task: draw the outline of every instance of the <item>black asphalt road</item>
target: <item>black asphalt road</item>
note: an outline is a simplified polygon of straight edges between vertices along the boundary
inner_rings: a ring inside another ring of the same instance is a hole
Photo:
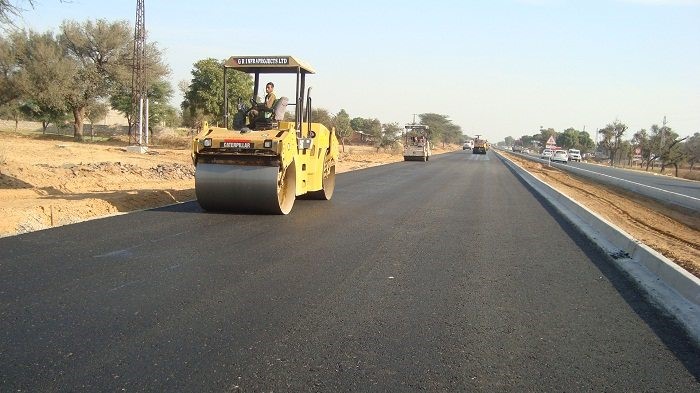
[[[339,175],[333,201],[298,201],[289,216],[207,214],[191,203],[0,239],[0,392],[91,392],[358,391],[521,391],[700,392],[700,352],[672,320],[655,310],[600,252],[531,191],[490,152],[485,156],[458,152],[434,157],[428,162],[403,162]]]
[[[611,185],[650,198],[667,205],[678,208],[685,212],[696,215],[700,214],[700,182],[658,175],[652,173],[579,162],[570,162],[566,164],[552,162],[551,165],[561,169],[567,170],[600,183]],[[522,155],[529,158],[543,162],[548,161],[532,156]]]

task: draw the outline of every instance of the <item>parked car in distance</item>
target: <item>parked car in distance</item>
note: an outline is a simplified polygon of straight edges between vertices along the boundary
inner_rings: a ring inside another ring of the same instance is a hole
[[[553,153],[551,149],[545,148],[542,152],[541,151],[540,158],[546,159],[547,158],[551,158]]]
[[[569,158],[568,154],[566,150],[555,150],[552,155],[551,157],[551,161],[554,161],[564,163],[568,163],[569,159]]]
[[[515,152],[522,152],[523,150],[523,146],[519,145],[516,145],[512,146],[512,151]]]
[[[570,161],[574,161],[581,162],[582,158],[580,151],[581,150],[575,149],[569,149],[568,152],[568,156]]]
[[[472,150],[474,146],[474,144],[473,140],[472,140],[465,142],[463,145],[463,150]]]

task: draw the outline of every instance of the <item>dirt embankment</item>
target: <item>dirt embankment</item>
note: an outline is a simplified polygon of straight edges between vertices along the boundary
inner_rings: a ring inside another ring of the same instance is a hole
[[[541,180],[600,215],[645,244],[669,258],[696,276],[700,277],[700,222],[699,218],[677,212],[661,204],[629,192],[598,184],[564,171],[522,158],[516,155],[504,153],[513,161]]]

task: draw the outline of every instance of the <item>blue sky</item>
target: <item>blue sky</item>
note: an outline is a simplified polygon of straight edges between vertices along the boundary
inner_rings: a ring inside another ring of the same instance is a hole
[[[156,41],[172,71],[171,81],[175,90],[181,80],[190,81],[193,63],[209,57],[223,59],[233,55],[293,55],[314,66],[318,73],[310,78],[314,105],[335,113],[343,108],[353,117],[375,117],[384,122],[410,123],[414,113],[434,112],[446,115],[468,135],[482,134],[492,141],[539,132],[540,126],[560,131],[572,127],[592,133],[617,119],[629,125],[628,138],[639,129],[662,123],[665,115],[670,126],[683,137],[700,131],[700,0],[436,0],[429,2],[375,0],[342,2],[308,0],[297,2],[270,0],[263,2],[145,0],[147,40]],[[126,20],[133,25],[137,1],[72,0],[63,4],[58,0],[40,0],[33,10],[27,10],[18,24],[37,31],[57,30],[62,20]],[[283,76],[273,77],[278,95],[293,95],[293,81]],[[178,106],[182,98],[179,94],[172,102]]]

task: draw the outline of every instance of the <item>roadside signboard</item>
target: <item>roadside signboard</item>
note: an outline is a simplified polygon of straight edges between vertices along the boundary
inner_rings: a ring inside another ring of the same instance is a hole
[[[546,148],[548,148],[552,149],[556,147],[556,142],[554,138],[554,136],[550,136],[546,143]]]
[[[641,152],[642,152],[640,147],[636,147],[634,151],[634,156],[633,154],[632,162],[642,162],[642,157]]]

